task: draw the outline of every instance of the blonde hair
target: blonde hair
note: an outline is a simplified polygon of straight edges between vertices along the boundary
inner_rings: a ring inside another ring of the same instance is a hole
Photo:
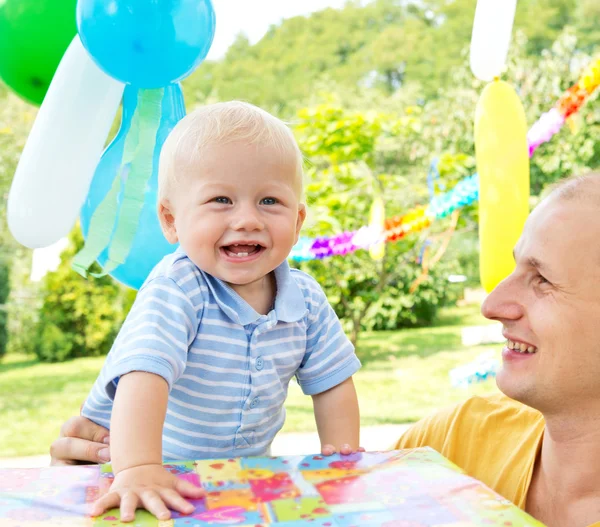
[[[196,164],[201,161],[204,150],[212,144],[224,144],[236,141],[246,142],[252,144],[270,145],[283,155],[292,155],[296,157],[299,181],[302,188],[302,154],[291,130],[284,122],[258,107],[248,103],[237,101],[230,101],[208,105],[195,110],[179,121],[167,138],[161,150],[159,165],[158,184],[158,201],[169,195],[173,187],[178,181],[178,174],[181,169]]]

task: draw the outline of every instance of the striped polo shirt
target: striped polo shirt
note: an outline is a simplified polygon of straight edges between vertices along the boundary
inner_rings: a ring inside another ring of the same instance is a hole
[[[360,367],[360,363],[321,287],[312,277],[283,263],[274,271],[277,287],[274,308],[266,315],[259,314],[224,282],[202,271],[179,249],[159,263],[143,285],[129,314],[82,409],[82,415],[109,429],[113,401],[120,376],[133,371],[151,372],[164,378],[169,385],[169,400],[163,431],[163,459],[191,459],[259,455],[267,453],[274,436],[282,428],[285,418],[284,404],[290,380],[295,376],[305,394],[313,395],[326,391],[352,376]]]

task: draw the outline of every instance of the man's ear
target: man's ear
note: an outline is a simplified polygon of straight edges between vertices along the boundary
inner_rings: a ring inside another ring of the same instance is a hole
[[[296,225],[295,242],[296,244],[298,242],[299,236],[301,229],[306,217],[307,211],[306,213],[306,208],[305,204],[300,203],[302,204],[299,204],[297,221]]]
[[[178,238],[175,223],[172,204],[166,199],[161,199],[158,205],[158,215],[162,230],[165,237],[169,243],[174,244],[178,242]]]

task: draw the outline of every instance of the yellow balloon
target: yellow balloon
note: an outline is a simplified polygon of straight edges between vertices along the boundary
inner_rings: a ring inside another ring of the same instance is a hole
[[[376,197],[371,206],[369,227],[375,231],[383,233],[385,224],[385,208],[383,200],[381,197]],[[385,241],[383,241],[378,243],[374,244],[369,247],[369,254],[373,260],[379,260],[383,258],[385,254]]]
[[[527,137],[527,127],[524,109],[514,89],[508,84],[500,80],[496,80],[486,86],[477,104],[475,119],[475,137],[476,157],[479,180],[479,226],[480,248],[480,278],[484,288],[488,293],[501,281],[509,275],[514,269],[513,249],[521,233],[529,211],[530,171]]]

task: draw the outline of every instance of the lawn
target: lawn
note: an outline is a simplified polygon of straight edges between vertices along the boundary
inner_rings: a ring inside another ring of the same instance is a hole
[[[452,368],[471,361],[487,350],[499,351],[499,345],[466,347],[461,346],[461,327],[465,325],[481,325],[488,322],[479,315],[477,306],[444,309],[438,322],[434,327],[409,330],[361,334],[358,352],[364,366],[355,378],[361,406],[362,424],[367,425],[413,422],[439,408],[464,399],[467,395],[489,393],[496,390],[494,382],[489,381],[464,389],[451,387],[448,373]],[[23,456],[47,453],[49,444],[58,434],[61,424],[69,417],[76,414],[103,363],[103,358],[85,358],[61,364],[39,364],[34,358],[23,355],[12,355],[4,358],[0,366],[0,411],[2,426],[0,430],[0,457]],[[310,398],[303,395],[296,384],[291,383],[287,405],[288,416],[284,431],[313,431],[314,427]]]

